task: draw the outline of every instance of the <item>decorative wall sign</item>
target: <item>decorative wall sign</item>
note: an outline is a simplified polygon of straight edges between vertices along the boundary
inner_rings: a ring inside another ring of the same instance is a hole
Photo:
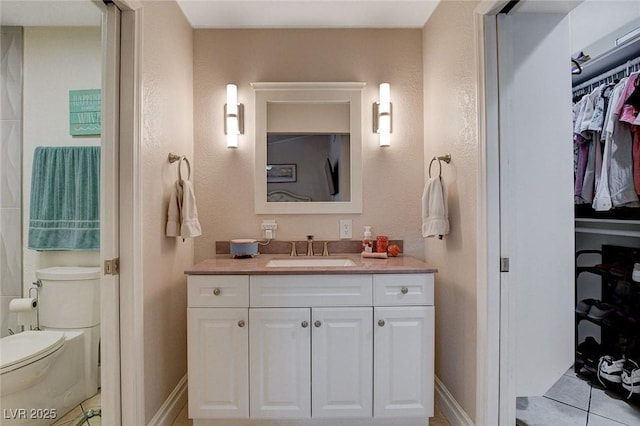
[[[71,136],[101,135],[101,89],[92,89],[90,90],[69,90],[70,131]]]

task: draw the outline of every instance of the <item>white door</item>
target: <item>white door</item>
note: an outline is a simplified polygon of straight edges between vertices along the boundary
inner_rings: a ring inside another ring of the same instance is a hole
[[[313,308],[312,313],[312,385],[312,410],[314,418],[357,417],[372,417],[373,379],[373,348],[372,307],[361,308]]]
[[[121,11],[113,4],[104,5],[95,1],[102,11],[102,107],[101,152],[101,206],[110,206],[100,210],[100,253],[101,261],[119,258],[120,248],[119,158],[120,152],[119,130],[120,48]],[[100,321],[101,353],[101,393],[102,421],[106,424],[120,425],[121,421],[121,390],[120,302],[120,279],[118,274],[111,275],[103,274],[101,280],[101,317]]]
[[[189,418],[249,418],[248,322],[248,308],[188,308],[188,354]]]
[[[311,337],[310,308],[262,308],[249,310],[250,336],[250,412],[252,418],[311,418],[311,378],[310,363]]]
[[[501,424],[515,424],[515,396],[543,395],[574,362],[574,252],[572,123],[571,110],[570,39],[568,18],[565,13],[511,13],[497,16],[497,60],[499,101],[500,235],[500,256],[509,259],[508,271],[500,274],[500,365]],[[487,141],[489,151],[497,141],[491,138]],[[489,267],[499,267],[497,261]]]
[[[417,307],[374,307],[374,417],[380,418],[389,417],[432,417],[433,413],[434,362],[433,358],[434,336],[434,307],[415,306]]]

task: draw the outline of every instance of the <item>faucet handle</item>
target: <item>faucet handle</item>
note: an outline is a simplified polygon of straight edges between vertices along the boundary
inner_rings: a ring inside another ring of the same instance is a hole
[[[298,256],[296,247],[296,243],[295,241],[291,241],[291,249],[290,256]]]
[[[314,256],[313,247],[313,235],[307,235],[307,251],[306,255],[309,256]]]

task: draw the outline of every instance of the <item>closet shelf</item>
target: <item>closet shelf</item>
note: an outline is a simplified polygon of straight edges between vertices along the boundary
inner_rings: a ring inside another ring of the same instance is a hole
[[[572,76],[572,86],[577,86],[606,71],[611,69],[620,64],[624,64],[628,60],[637,57],[638,51],[640,47],[640,37],[635,37],[590,60],[582,64],[583,73]]]
[[[640,220],[601,219],[581,218],[575,218],[575,232],[578,233],[589,234],[612,235],[619,236],[640,238]]]

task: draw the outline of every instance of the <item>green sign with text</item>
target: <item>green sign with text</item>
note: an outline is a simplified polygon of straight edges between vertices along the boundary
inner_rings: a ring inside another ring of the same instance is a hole
[[[97,135],[101,134],[101,89],[93,89],[91,90],[69,90],[70,131],[71,136]]]

